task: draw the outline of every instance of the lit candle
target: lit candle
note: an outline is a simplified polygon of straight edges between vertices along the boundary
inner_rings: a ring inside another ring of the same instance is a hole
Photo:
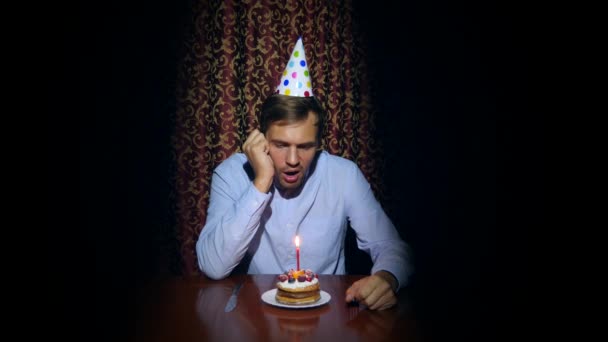
[[[296,255],[297,267],[296,271],[299,271],[300,269],[300,265],[299,254],[300,250],[299,247],[300,241],[299,236],[296,235],[295,239],[296,251]]]

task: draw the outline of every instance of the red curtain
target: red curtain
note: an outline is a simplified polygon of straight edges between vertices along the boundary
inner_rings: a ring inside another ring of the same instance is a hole
[[[356,16],[351,1],[199,1],[194,4],[192,21],[185,40],[178,68],[177,103],[172,141],[174,172],[172,195],[176,250],[172,265],[180,274],[199,275],[196,258],[195,244],[206,219],[211,175],[215,167],[233,153],[237,152],[251,130],[258,127],[257,119],[262,101],[274,91],[298,37],[302,37],[312,79],[313,91],[328,112],[328,123],[321,143],[327,151],[354,160],[369,180],[378,197],[383,197],[381,174],[381,150],[379,142],[374,136],[374,113],[363,38],[357,28]]]

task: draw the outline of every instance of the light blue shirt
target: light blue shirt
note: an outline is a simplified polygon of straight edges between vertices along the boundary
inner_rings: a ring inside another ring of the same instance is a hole
[[[348,221],[356,233],[358,247],[370,255],[373,263],[372,274],[380,270],[387,270],[396,277],[400,288],[405,286],[410,271],[407,246],[375,197],[367,180],[354,162],[322,151],[310,166],[301,193],[291,198],[286,198],[273,186],[268,193],[262,193],[252,184],[253,172],[245,155],[241,153],[234,154],[219,165],[213,172],[207,220],[196,244],[199,267],[209,278],[220,279],[226,277],[240,264],[251,274],[279,274],[290,269],[296,269],[296,251],[294,239],[297,234],[300,238],[300,269],[310,269],[319,274],[345,274],[344,245]]]

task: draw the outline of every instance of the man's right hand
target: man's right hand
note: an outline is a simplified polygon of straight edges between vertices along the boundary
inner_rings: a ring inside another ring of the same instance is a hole
[[[269,152],[270,147],[263,133],[261,133],[258,129],[254,129],[249,135],[242,147],[245,154],[255,173],[254,185],[260,192],[267,193],[272,185],[274,174],[274,165],[270,157]]]

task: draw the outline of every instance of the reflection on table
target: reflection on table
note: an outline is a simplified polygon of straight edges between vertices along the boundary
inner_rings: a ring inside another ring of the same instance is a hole
[[[216,281],[204,277],[167,279],[150,287],[142,298],[134,338],[139,341],[297,341],[310,338],[324,341],[333,339],[352,340],[399,340],[418,341],[415,321],[409,308],[409,302],[405,293],[399,293],[399,302],[396,307],[383,311],[371,311],[357,305],[344,303],[345,292],[348,287],[362,276],[343,276],[319,275],[322,289],[331,295],[331,300],[326,304],[311,308],[289,309],[271,305],[262,301],[261,294],[274,288],[276,281],[276,275],[242,275]],[[224,309],[234,286],[241,279],[246,280],[238,295],[238,304],[233,311],[226,313]]]

